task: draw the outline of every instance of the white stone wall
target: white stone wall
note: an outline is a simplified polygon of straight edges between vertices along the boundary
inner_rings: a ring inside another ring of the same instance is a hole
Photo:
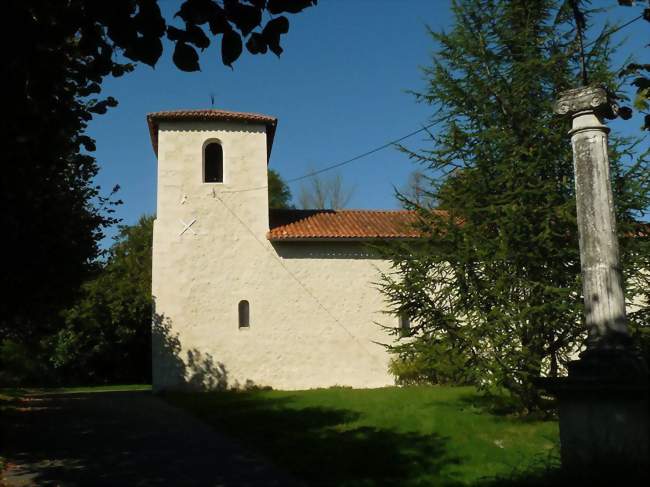
[[[289,390],[344,385],[356,387],[377,387],[393,384],[393,379],[387,371],[388,355],[384,348],[374,342],[387,342],[389,337],[376,322],[396,327],[396,318],[382,313],[386,305],[374,284],[387,263],[370,256],[362,243],[296,242],[270,243],[266,237],[268,226],[268,202],[266,190],[234,191],[267,186],[267,154],[265,126],[220,122],[165,122],[159,128],[157,221],[154,230],[153,267],[153,292],[156,304],[153,347],[153,385],[156,390],[183,386],[188,383],[195,386],[244,386],[249,380],[257,385]],[[202,147],[209,139],[222,142],[224,157],[224,183],[202,183]],[[250,302],[250,329],[238,328],[238,302],[245,299]],[[196,219],[195,223],[181,236],[184,224]]]

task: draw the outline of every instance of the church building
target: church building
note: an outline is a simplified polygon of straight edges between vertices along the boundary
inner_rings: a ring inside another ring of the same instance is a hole
[[[190,387],[203,388],[262,386],[291,390],[336,386],[367,388],[391,385],[395,382],[388,370],[389,356],[382,344],[395,340],[382,327],[408,327],[408,320],[386,313],[387,305],[377,286],[381,272],[389,269],[388,262],[378,259],[367,244],[381,240],[417,238],[415,230],[408,225],[416,218],[411,212],[401,211],[268,209],[267,171],[278,120],[265,115],[214,110],[186,110],[151,113],[147,118],[152,142],[157,158],[157,207],[153,241],[153,293],[155,304],[153,328],[153,390]]]

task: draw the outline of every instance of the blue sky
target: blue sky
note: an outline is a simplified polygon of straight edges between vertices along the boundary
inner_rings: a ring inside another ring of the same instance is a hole
[[[318,6],[291,17],[290,31],[283,39],[284,52],[279,60],[275,55],[253,56],[245,52],[231,70],[220,63],[218,42],[201,55],[202,72],[182,73],[172,65],[169,45],[155,69],[142,65],[125,77],[105,80],[103,94],[116,97],[120,105],[92,121],[87,132],[97,140],[97,156],[101,169],[96,181],[106,190],[119,183],[121,187],[119,197],[125,202],[116,213],[127,224],[133,223],[143,214],[155,211],[156,161],[151,147],[145,117],[151,111],[187,108],[210,108],[210,94],[215,95],[215,108],[256,112],[277,116],[279,122],[270,165],[286,179],[350,158],[420,128],[431,114],[431,108],[415,102],[407,90],[424,87],[419,67],[427,64],[434,46],[426,31],[426,24],[434,30],[449,28],[452,20],[448,0],[320,0]],[[339,171],[347,185],[355,187],[349,208],[397,208],[393,187],[402,187],[415,166],[397,150],[389,148],[346,166]],[[647,23],[640,20],[615,35],[616,40],[627,40],[623,46],[624,54],[640,52],[647,37]],[[594,4],[612,8],[604,15],[613,21],[625,21],[641,13],[641,8],[618,8],[616,0],[595,0]],[[161,4],[166,18],[171,18],[181,1],[163,0]],[[636,134],[640,121],[625,124],[615,121],[612,128]],[[424,137],[417,135],[408,140],[408,145],[415,148],[425,146]],[[294,195],[299,194],[300,182],[291,186]]]

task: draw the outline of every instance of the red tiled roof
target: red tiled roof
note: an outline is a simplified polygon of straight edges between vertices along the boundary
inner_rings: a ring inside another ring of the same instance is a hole
[[[208,120],[223,121],[233,121],[262,124],[266,125],[267,129],[267,149],[269,158],[277,125],[277,119],[271,116],[253,113],[238,112],[210,109],[200,109],[198,110],[182,110],[153,112],[147,115],[147,119],[153,148],[156,155],[158,154],[158,126],[160,121],[177,121],[181,120],[192,121],[204,121]]]
[[[418,238],[421,234],[412,226],[417,220],[416,212],[401,210],[392,211],[382,210],[286,210],[270,209],[270,229],[266,237],[271,241],[317,239],[375,239],[398,238]]]
[[[270,229],[267,233],[268,240],[275,241],[336,240],[395,239],[403,239],[420,238],[424,235],[413,225],[418,222],[417,212],[405,210],[308,210],[285,209],[269,209],[269,223]],[[630,236],[645,238],[650,237],[650,222],[639,222]],[[446,216],[446,210],[432,210],[439,216]],[[464,220],[457,218],[457,223],[462,225]]]

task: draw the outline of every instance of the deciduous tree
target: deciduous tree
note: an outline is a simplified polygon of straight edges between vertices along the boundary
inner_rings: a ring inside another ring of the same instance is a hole
[[[152,256],[153,216],[143,216],[135,225],[122,227],[95,277],[82,285],[79,300],[62,313],[63,326],[52,336],[47,339],[46,358],[54,368],[56,378],[65,383],[90,383],[129,382],[146,383],[150,382],[152,301],[151,290],[151,268]]]
[[[411,202],[421,207],[426,206],[434,206],[435,202],[429,192],[430,182],[428,177],[422,170],[415,170],[410,173],[406,184],[400,192],[401,199]]]
[[[200,70],[199,53],[215,40],[220,43],[222,64],[232,66],[245,49],[251,54],[282,53],[281,40],[289,29],[288,15],[316,4],[316,0],[187,0],[178,2],[179,9],[169,24],[162,16],[157,0],[88,1],[10,0],[4,7],[5,19],[20,36],[5,52],[6,102],[4,106],[6,123],[3,173],[0,182],[0,224],[3,228],[5,255],[9,255],[0,282],[6,291],[0,306],[0,337],[34,343],[52,331],[59,311],[73,302],[80,285],[92,275],[105,228],[116,223],[111,213],[119,202],[93,183],[99,168],[94,157],[95,143],[85,132],[89,120],[117,104],[117,99],[100,97],[102,81],[108,76],[120,76],[130,71],[140,62],[154,67],[163,52],[163,37],[174,43],[173,61],[180,70],[191,71]]]
[[[50,366],[49,379],[65,383],[146,382],[150,381],[152,308],[151,285],[151,272],[154,216],[142,216],[136,224],[129,226],[122,226],[104,261],[97,263],[95,275],[81,286],[80,295],[75,304],[62,312],[61,323],[53,335],[44,338],[43,358]],[[269,203],[271,208],[290,208],[291,192],[277,171],[269,170]],[[27,376],[29,371],[22,371]]]
[[[346,187],[341,174],[327,176],[317,175],[312,176],[300,187],[299,202],[300,207],[304,209],[342,209],[348,204],[354,192],[354,187]]]
[[[648,64],[647,51],[650,46],[650,42],[646,46],[646,63],[640,62],[629,63],[619,75],[623,77],[633,77],[631,83],[635,88],[635,98],[633,102],[635,108],[644,114],[644,118],[643,129],[650,131],[650,64]],[[645,22],[650,22],[650,0],[648,0],[645,7],[642,12],[641,16]],[[621,6],[633,7],[638,4],[632,0],[617,0]]]

